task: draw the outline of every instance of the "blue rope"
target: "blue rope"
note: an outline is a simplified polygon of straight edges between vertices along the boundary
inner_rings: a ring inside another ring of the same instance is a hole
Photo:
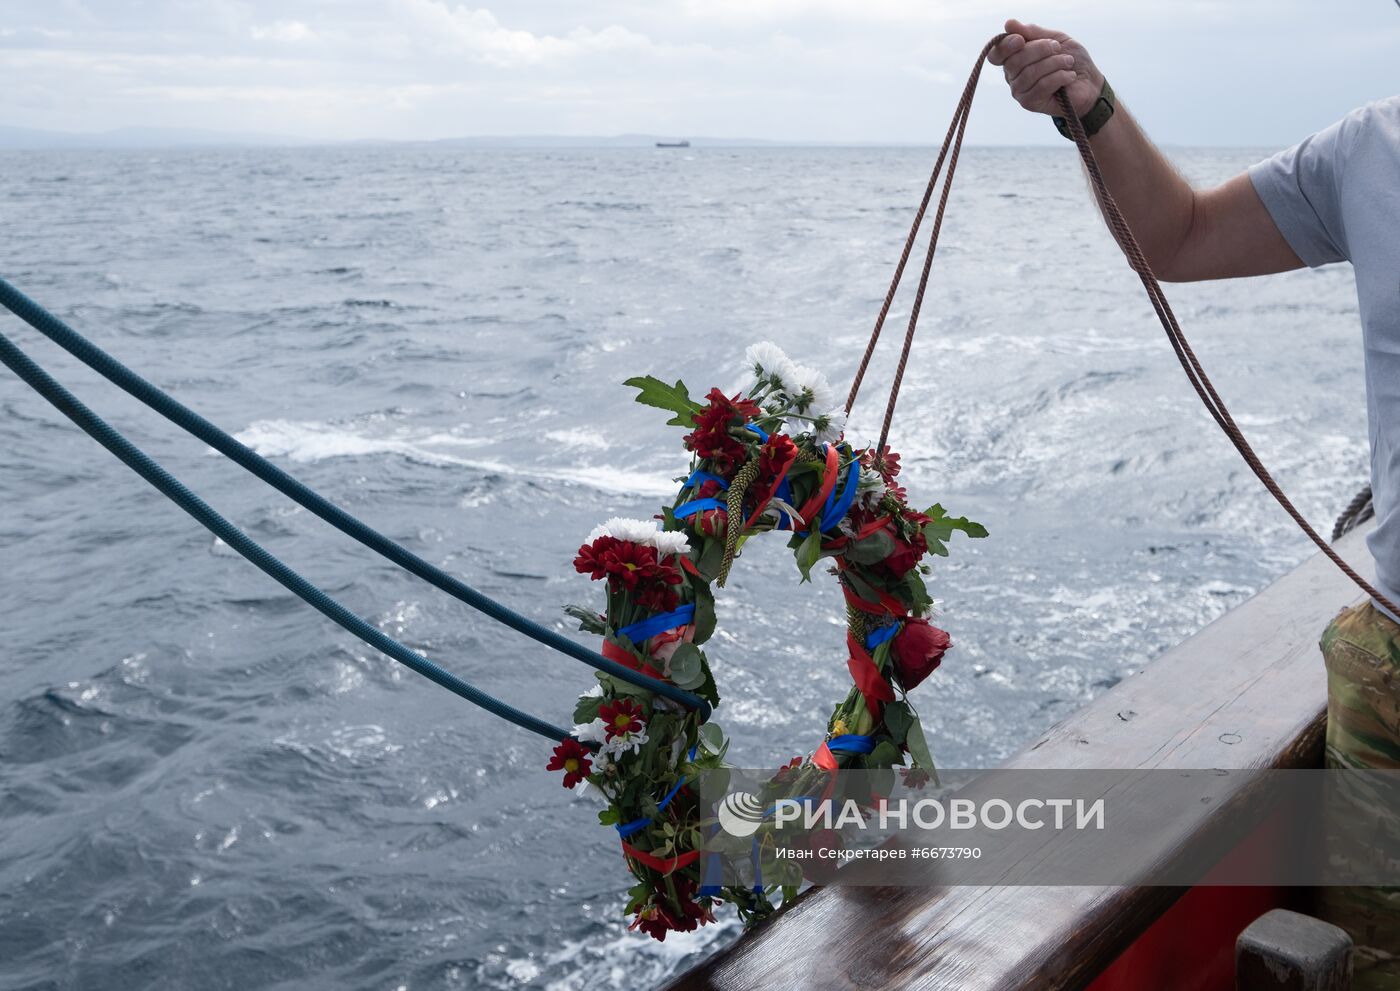
[[[421,675],[490,712],[517,725],[554,740],[567,740],[571,733],[521,711],[480,690],[387,635],[324,593],[242,532],[89,409],[37,365],[5,336],[0,334],[0,361],[90,436],[228,545],[304,601],[362,640]]]
[[[0,277],[0,304],[104,377],[181,428],[195,436],[334,527],[441,590],[503,624],[551,648],[621,680],[642,687],[698,711],[702,721],[708,720],[712,707],[701,697],[618,664],[488,597],[408,550],[332,503],[172,397],[142,378]]]

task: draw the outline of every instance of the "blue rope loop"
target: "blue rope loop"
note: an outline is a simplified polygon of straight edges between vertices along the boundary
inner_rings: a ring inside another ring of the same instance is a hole
[[[615,662],[499,603],[408,550],[337,506],[122,364],[9,283],[0,277],[0,304],[99,374],[182,429],[201,440],[335,528],[451,596],[524,635],[607,674],[670,699],[698,712],[702,722],[708,720],[712,708],[705,699]],[[58,391],[48,395],[8,360],[4,362],[67,416],[68,410],[53,398],[60,393],[87,414],[98,431],[124,441],[118,433],[80,404],[9,341],[12,360],[30,363],[34,372]],[[120,458],[118,452],[80,422],[79,426]]]
[[[421,675],[499,717],[538,734],[560,741],[570,738],[569,732],[528,714],[484,692],[400,643],[340,604],[260,546],[68,392],[5,336],[0,334],[0,361],[92,438],[224,542],[294,594],[355,636]]]

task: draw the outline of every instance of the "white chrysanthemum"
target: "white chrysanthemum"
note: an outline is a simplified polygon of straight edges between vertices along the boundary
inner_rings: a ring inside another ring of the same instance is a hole
[[[582,693],[582,697],[590,698],[603,697],[604,691],[602,684],[596,684],[586,691]]]
[[[745,352],[745,362],[760,382],[765,380],[774,381],[781,386],[790,385],[797,366],[780,347],[769,340],[750,345]]]
[[[606,725],[603,719],[598,718],[588,723],[573,725],[573,736],[581,742],[592,742],[603,743],[606,738]]]
[[[847,421],[847,415],[838,407],[817,417],[815,422],[810,425],[815,441],[820,444],[833,444],[838,442],[844,433]]]
[[[690,550],[685,534],[678,531],[664,532],[659,529],[657,521],[622,518],[613,518],[594,528],[585,542],[590,544],[601,537],[607,536],[620,540],[656,548],[660,555],[683,554]]]
[[[862,472],[857,492],[857,499],[863,505],[873,510],[879,506],[887,491],[887,487],[882,478],[873,472]]]
[[[637,752],[648,740],[645,727],[635,732],[617,735],[603,742],[600,750],[601,754],[615,759],[630,752]]]
[[[690,548],[686,535],[679,531],[661,531],[657,530],[653,540],[653,545],[660,556],[681,555],[688,553]]]
[[[828,410],[835,404],[835,393],[824,373],[817,369],[806,366],[796,366],[793,371],[793,379],[787,382],[785,391],[795,404],[798,412],[807,413],[812,410]]]

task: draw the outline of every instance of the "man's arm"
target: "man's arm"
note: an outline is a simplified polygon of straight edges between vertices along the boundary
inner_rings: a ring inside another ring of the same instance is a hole
[[[1177,282],[1261,275],[1303,267],[1303,263],[1281,234],[1246,173],[1242,173],[1214,189],[1194,190],[1152,143],[1120,102],[1112,118],[1090,139],[1106,183],[1157,277]],[[1060,112],[1054,93],[1063,86],[1077,113],[1084,114],[1095,104],[1105,79],[1082,45],[1063,33],[1011,20],[1006,23],[1007,35],[988,56],[992,63],[1003,67],[1014,98],[1029,111],[1052,115]]]

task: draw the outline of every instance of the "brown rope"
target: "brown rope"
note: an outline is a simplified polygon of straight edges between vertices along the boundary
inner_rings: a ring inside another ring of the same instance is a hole
[[[960,98],[908,235],[893,277],[852,384],[845,409],[848,414],[853,406],[903,275],[945,161],[951,149],[952,154],[935,216],[934,224],[894,381],[892,385],[877,451],[884,448],[926,289],[967,121],[983,62],[990,51],[1005,35],[998,35],[986,44],[978,57]]]
[[[1369,596],[1395,614],[1400,614],[1400,608],[1363,579],[1314,529],[1292,503],[1258,457],[1229,412],[1187,340],[1158,281],[1108,189],[1084,129],[1063,88],[1055,93],[1110,231],[1141,280],[1148,297],[1191,384],[1213,418],[1254,473],[1309,539],[1348,577]],[[950,143],[952,155],[903,347],[886,412],[878,448],[885,445],[903,373],[909,357],[921,302],[926,288],[939,231],[963,135],[984,58],[1005,35],[997,35],[984,46],[961,97],[930,182],[852,388],[846,408],[849,412],[872,354]]]
[[[1334,543],[1361,524],[1374,517],[1374,507],[1372,501],[1372,488],[1367,484],[1352,500],[1340,515],[1334,526],[1330,541]]]

